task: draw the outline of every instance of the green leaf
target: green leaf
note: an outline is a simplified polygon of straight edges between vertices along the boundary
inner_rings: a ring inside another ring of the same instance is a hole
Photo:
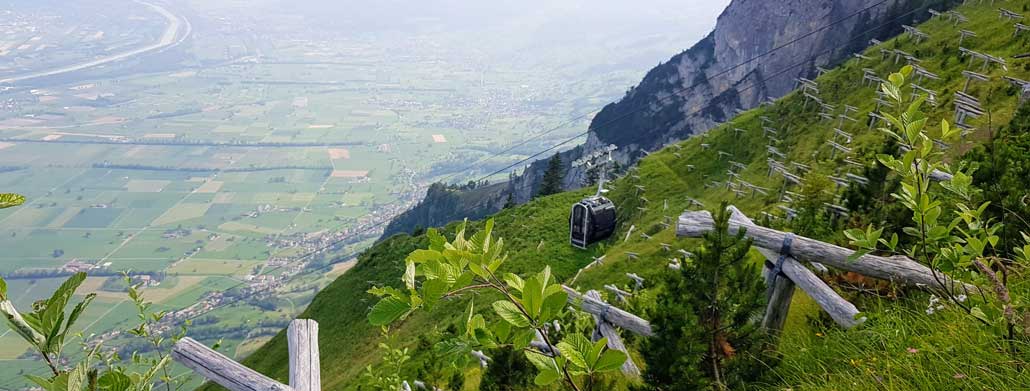
[[[24,196],[18,194],[8,193],[2,193],[0,196],[0,209],[3,209],[12,207],[22,205],[26,200]]]
[[[547,322],[558,316],[565,307],[568,299],[568,293],[562,291],[552,293],[544,299],[538,319],[541,322]],[[551,286],[561,288],[556,284]]]
[[[900,73],[891,73],[888,77],[888,79],[892,85],[897,86],[901,86],[904,82],[904,77],[905,76]]]
[[[869,254],[869,251],[865,250],[859,250],[854,252],[849,255],[848,256],[848,263],[853,262],[864,256]]]
[[[925,118],[909,123],[904,129],[905,133],[909,143],[912,144],[916,144],[920,136],[922,130],[925,125],[926,120]],[[932,147],[932,142],[931,144],[926,144]]]
[[[74,294],[78,287],[86,279],[86,273],[79,272],[72,275],[66,280],[61,285],[46,302],[46,308],[40,316],[40,322],[44,333],[53,334],[53,330],[60,327],[60,323],[64,317],[64,311],[68,302]]]
[[[446,238],[441,234],[434,228],[431,228],[426,231],[426,235],[429,239],[430,243],[429,249],[439,252],[443,252],[446,242]]]
[[[927,97],[925,94],[919,94],[915,100],[911,103],[905,113],[908,117],[912,118],[921,115],[919,111],[922,104],[926,101]]]
[[[96,295],[95,293],[90,293],[80,302],[76,305],[70,314],[64,328],[66,332],[70,330],[81,314],[91,303],[95,299]]]
[[[492,333],[498,338],[498,340],[503,342],[508,340],[511,335],[512,325],[508,322],[495,322],[491,329]]]
[[[546,386],[551,384],[561,378],[561,374],[556,370],[541,370],[534,379],[534,384],[540,386]]]
[[[132,381],[130,377],[119,371],[109,371],[100,376],[98,380],[98,389],[105,391],[128,391],[132,385]]]
[[[465,313],[464,320],[466,333],[469,333],[471,329],[471,324],[474,314],[474,300],[470,300],[467,310]]]
[[[489,273],[483,266],[479,264],[471,261],[468,265],[471,272],[480,277],[484,279],[489,279]]]
[[[453,284],[450,285],[454,286],[463,287],[471,284],[475,277],[475,274],[470,271],[466,271],[459,276],[457,278]]]
[[[380,297],[388,296],[393,297],[400,299],[402,299],[406,296],[403,292],[395,288],[387,286],[381,287],[373,287],[367,290],[367,293]]]
[[[7,289],[7,285],[5,280],[1,277],[0,278],[0,301],[5,300],[7,300],[7,294],[6,296]]]
[[[899,70],[900,74],[907,78],[909,76],[910,76],[914,69],[911,65],[905,65]]]
[[[527,350],[524,353],[527,359],[538,369],[542,371],[552,369],[556,369],[554,361],[552,358],[536,352]]]
[[[410,253],[406,258],[407,262],[421,263],[431,261],[444,261],[445,259],[443,255],[440,251],[421,249],[416,249]]]
[[[166,355],[157,363],[148,369],[147,373],[144,373],[140,383],[150,383],[151,381],[157,373],[171,362],[171,355]]]
[[[960,133],[959,128],[951,128],[949,122],[945,119],[941,119],[941,125],[942,139],[946,141],[950,141],[954,139],[954,136]]]
[[[497,347],[494,335],[488,331],[485,327],[478,327],[474,329],[474,336],[477,342],[483,347],[488,349],[492,349]]]
[[[603,337],[598,340],[594,342],[592,346],[589,346],[585,356],[590,367],[590,368],[594,368],[602,353],[605,349],[608,341],[606,337]]]
[[[38,348],[43,347],[45,343],[44,336],[29,324],[16,309],[13,304],[8,300],[0,301],[0,312],[4,315],[9,327],[18,334],[26,341]]]
[[[54,321],[54,326],[49,331],[45,331],[46,343],[41,351],[45,353],[59,353],[63,345],[62,343],[63,337],[60,332],[62,323],[65,316],[63,311],[59,312],[57,317]]]
[[[517,275],[511,273],[507,273],[504,275],[504,279],[508,286],[517,291],[522,292],[525,283],[523,279]]]
[[[488,219],[485,224],[484,228],[472,236],[471,241],[474,244],[479,248],[481,252],[485,254],[490,252],[492,231],[494,226],[494,219]]]
[[[80,391],[85,380],[86,376],[86,370],[84,366],[79,365],[75,367],[72,371],[68,372],[67,385],[66,391]]]
[[[512,343],[514,349],[524,349],[530,345],[536,334],[536,330],[531,328],[527,328],[518,332],[513,336]]]
[[[990,319],[983,311],[979,306],[975,306],[970,309],[970,314],[976,318],[980,320],[989,324],[992,323]]]
[[[371,310],[368,315],[368,319],[371,324],[375,326],[380,326],[387,325],[407,314],[411,309],[408,302],[392,296],[381,299]]]
[[[484,318],[481,314],[477,314],[472,316],[469,321],[467,325],[467,330],[469,331],[468,335],[475,336],[475,330],[482,329],[486,327],[486,323]]]
[[[508,301],[501,300],[493,303],[492,305],[496,313],[503,319],[515,326],[521,328],[530,326],[530,321],[521,312],[515,304]]]
[[[50,379],[34,375],[25,375],[26,378],[34,383],[43,389],[47,391],[55,391],[56,382],[59,380],[60,376],[58,378]],[[66,383],[66,376],[64,380]]]
[[[415,289],[415,273],[416,269],[414,261],[406,260],[406,266],[404,274],[402,276],[402,281],[404,282],[407,289],[411,290]]]
[[[614,350],[607,350],[600,357],[594,367],[594,371],[599,372],[606,372],[619,369],[625,362],[628,359],[626,354],[620,351]]]
[[[582,370],[583,369],[587,368],[587,364],[585,358],[582,353],[578,351],[570,344],[563,341],[558,343],[556,347],[557,347],[560,352],[562,356],[569,360],[570,364]]]
[[[586,337],[579,334],[570,334],[561,342],[556,346],[563,357],[567,359],[569,363],[581,369],[588,369],[589,367],[587,362],[586,355],[592,347],[592,343]]]

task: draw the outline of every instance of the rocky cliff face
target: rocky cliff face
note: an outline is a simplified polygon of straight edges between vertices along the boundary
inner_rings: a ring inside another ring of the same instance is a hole
[[[632,165],[647,152],[706,131],[734,116],[737,111],[755,107],[765,100],[778,98],[792,91],[796,77],[814,78],[819,67],[829,68],[868,46],[871,38],[884,39],[901,33],[903,24],[912,24],[928,17],[927,8],[947,9],[959,0],[927,0],[903,0],[734,0],[721,15],[713,32],[690,48],[654,68],[618,102],[607,105],[592,121],[586,143],[562,153],[562,160],[567,169],[563,184],[569,189],[581,187],[586,172],[569,166],[585,152],[610,144],[620,147],[613,157],[623,165]],[[510,182],[508,189],[518,203],[526,202],[537,193],[548,159],[534,162]]]
[[[692,47],[653,69],[618,102],[610,104],[593,118],[586,143],[562,154],[566,165],[587,151],[610,144],[619,146],[616,157],[623,165],[632,164],[647,152],[703,132],[734,116],[737,111],[755,107],[765,100],[779,98],[793,90],[796,77],[814,78],[819,67],[829,68],[868,46],[870,39],[885,39],[901,32],[901,25],[925,19],[929,15],[920,0],[734,0],[721,15],[713,32]],[[535,194],[547,161],[541,160],[534,163],[512,182],[511,188],[518,202],[525,202]],[[579,186],[585,173],[581,170],[569,168],[564,183],[571,188]],[[946,9],[957,0],[927,1],[927,8]]]
[[[411,233],[417,229],[442,226],[450,222],[466,218],[474,220],[482,218],[494,213],[503,208],[507,200],[507,183],[500,183],[491,185],[455,187],[436,183],[429,187],[424,198],[420,203],[391,220],[385,229],[381,238],[386,238],[399,233]]]

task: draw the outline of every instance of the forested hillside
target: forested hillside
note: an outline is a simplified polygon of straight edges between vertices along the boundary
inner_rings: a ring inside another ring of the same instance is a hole
[[[612,238],[583,252],[568,245],[567,209],[588,192],[570,192],[541,198],[495,214],[495,236],[504,238],[509,256],[503,271],[527,276],[549,264],[555,277],[583,291],[611,284],[633,290],[625,273],[635,273],[648,282],[626,302],[608,301],[650,319],[661,282],[669,272],[670,257],[687,261],[676,249],[695,250],[699,241],[675,236],[675,216],[700,204],[711,211],[727,200],[763,225],[854,248],[844,230],[872,225],[884,228],[883,239],[897,232],[905,247],[915,241],[903,232],[912,214],[890,194],[899,191],[901,179],[878,163],[876,154],[900,155],[898,144],[878,127],[890,126],[869,113],[903,113],[907,107],[895,107],[879,84],[910,62],[918,66],[898,95],[907,103],[932,92],[924,107],[927,129],[956,118],[956,107],[969,107],[968,97],[978,100],[983,114],[963,120],[969,131],[955,141],[935,143],[951,170],[976,164],[974,199],[995,201],[983,213],[1008,227],[991,246],[1001,258],[1020,243],[1019,231],[1029,231],[1026,199],[1030,108],[1018,109],[1024,80],[1030,79],[1030,60],[1015,58],[1030,41],[1030,32],[1016,33],[1014,20],[997,9],[1002,5],[1024,16],[1030,2],[1016,1],[993,5],[970,2],[873,47],[809,82],[798,82],[804,89],[735,117],[706,134],[652,153],[611,184],[610,198],[619,206],[619,226]],[[796,294],[775,358],[752,385],[757,389],[1017,389],[1029,383],[1025,330],[1008,329],[1008,338],[1000,338],[977,317],[940,304],[928,293],[833,270],[820,277],[857,306],[867,321],[848,331],[836,325],[804,294]],[[401,287],[406,255],[429,244],[425,234],[393,236],[368,250],[353,269],[322,291],[301,317],[315,319],[321,324],[322,376],[324,389],[356,389],[369,379],[362,376],[399,363],[399,376],[452,389],[491,389],[501,382],[516,384],[515,389],[531,388],[534,369],[517,356],[506,356],[502,349],[489,352],[497,361],[484,372],[477,365],[453,366],[434,345],[459,332],[469,300],[488,304],[496,295],[460,295],[429,310],[418,311],[391,326],[386,337],[365,319],[376,298],[365,291],[374,286]],[[282,332],[247,360],[246,365],[284,381],[287,375],[286,340]],[[1021,308],[1028,292],[1025,276],[1011,272],[1008,283],[1013,303]],[[381,362],[383,341],[395,348],[407,348],[408,361]],[[641,365],[643,338],[623,333],[635,362]],[[616,389],[636,381],[611,373],[602,379]],[[501,320],[485,304],[475,308],[491,322]],[[578,270],[603,254],[605,260],[577,275]],[[496,366],[525,376],[502,377]],[[960,29],[976,33],[959,44]],[[472,221],[470,231],[482,228],[484,222]],[[455,223],[441,230],[451,238]],[[943,220],[955,217],[949,209]]]

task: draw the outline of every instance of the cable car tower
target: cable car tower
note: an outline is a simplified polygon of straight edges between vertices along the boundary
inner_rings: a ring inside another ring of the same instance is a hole
[[[612,161],[611,154],[617,148],[614,144],[594,151],[573,162],[573,167],[584,167],[588,170],[595,167],[599,170],[597,191],[595,195],[584,199],[572,206],[569,219],[570,229],[570,244],[575,247],[585,249],[588,245],[607,238],[613,233],[617,221],[615,204],[602,195],[609,191],[603,187],[606,180],[608,164]]]

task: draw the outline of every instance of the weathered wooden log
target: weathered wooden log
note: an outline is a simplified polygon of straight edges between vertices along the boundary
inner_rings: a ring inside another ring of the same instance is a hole
[[[318,325],[316,321],[308,319],[297,319],[291,321],[287,329],[287,334],[289,358],[289,371],[290,387],[296,391],[320,391],[320,363],[318,341]]]
[[[603,317],[607,322],[616,327],[630,331],[642,336],[652,336],[654,335],[649,322],[635,315],[613,306],[601,300],[585,296],[574,289],[564,285],[562,287],[568,294],[568,302],[574,304],[578,304],[581,310],[585,312]]]
[[[856,319],[859,312],[855,306],[841,297],[830,287],[810,270],[802,265],[792,256],[786,257],[781,268],[781,272],[786,278],[775,278],[771,275],[772,269],[770,265],[774,266],[779,258],[778,250],[774,250],[758,247],[758,251],[769,261],[764,269],[767,283],[775,280],[768,303],[762,326],[776,335],[782,330],[790,305],[795,284],[801,288],[810,297],[840,325],[845,328],[850,328],[863,322],[866,318]],[[731,218],[754,224],[744,213],[732,205],[727,208],[731,213]]]
[[[795,289],[795,284],[791,279],[782,276],[780,277],[773,275],[773,270],[767,266],[763,269],[767,284],[772,284],[771,289],[771,293],[767,298],[767,306],[760,326],[771,335],[777,337],[781,334],[787,318]]]
[[[540,331],[536,331],[534,338],[529,345],[539,350],[540,352],[553,357],[557,352],[548,345]]]
[[[174,360],[206,378],[222,386],[231,391],[292,391],[291,387],[280,383],[238,363],[227,357],[190,338],[186,337],[178,341],[174,346],[171,354]]]
[[[819,262],[843,270],[855,272],[867,276],[927,289],[954,289],[956,294],[978,291],[977,287],[952,280],[939,271],[935,274],[930,268],[904,256],[883,257],[874,255],[864,255],[853,261],[847,260],[855,251],[801,236],[795,236],[791,250],[791,254],[795,259],[810,262]],[[761,248],[779,250],[787,233],[751,224],[738,218],[731,218],[729,222],[729,231],[734,233],[743,228],[747,230],[746,235],[754,240],[754,246]],[[692,212],[687,211],[681,215],[677,229],[677,235],[683,237],[700,237],[714,228],[714,222],[710,213],[706,211]]]
[[[622,302],[626,302],[627,298],[632,296],[632,293],[624,291],[615,286],[610,284],[605,284],[604,288],[609,291],[616,295],[617,299]]]
[[[609,322],[598,315],[594,315],[595,325],[594,342],[603,337],[607,339],[607,345],[609,349],[617,350],[626,354],[627,358],[621,367],[622,372],[628,375],[635,376],[640,376],[640,371],[631,358],[618,332]],[[596,300],[601,301],[601,296],[596,290],[589,290],[585,296]]]
[[[481,368],[486,368],[492,360],[492,358],[486,355],[480,350],[473,350],[470,354],[475,358],[479,360]]]
[[[931,180],[942,182],[945,181],[949,181],[953,178],[952,174],[942,171],[938,170],[934,170],[929,176]]]
[[[635,289],[642,289],[644,284],[645,279],[634,273],[626,273],[625,275],[629,278],[634,282]]]

